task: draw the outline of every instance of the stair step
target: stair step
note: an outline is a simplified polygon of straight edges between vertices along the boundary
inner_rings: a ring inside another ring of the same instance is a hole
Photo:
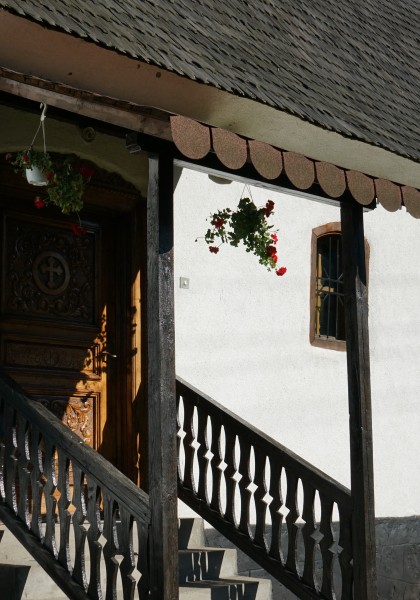
[[[179,538],[180,600],[230,600],[234,599],[249,600],[272,600],[271,580],[251,578],[237,575],[237,550],[230,548],[206,547],[203,521],[199,518],[180,519]],[[7,529],[0,527],[0,597],[9,600],[63,600],[67,598],[26,550]]]
[[[179,579],[180,584],[204,580],[217,580],[221,578],[228,577],[237,573],[237,552],[233,549],[203,547],[202,548],[179,550],[179,570],[180,574]]]
[[[196,548],[200,548],[205,546],[204,524],[202,518],[179,518],[178,541],[178,545],[179,549]]]
[[[197,581],[192,583],[182,584],[179,589],[180,591],[180,600],[229,600],[236,598],[243,600],[271,600],[271,581],[267,579],[262,579],[246,578],[238,576],[235,577],[231,577],[214,581]]]

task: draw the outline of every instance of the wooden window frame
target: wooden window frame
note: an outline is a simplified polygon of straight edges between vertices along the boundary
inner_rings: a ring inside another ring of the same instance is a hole
[[[310,326],[309,339],[312,346],[324,348],[339,351],[346,351],[346,341],[323,337],[315,335],[315,316],[316,294],[317,262],[317,243],[319,238],[328,235],[341,234],[341,222],[331,222],[312,229],[311,248],[311,269],[310,292]],[[365,238],[366,271],[368,284],[368,278],[369,256],[370,252],[369,245]]]

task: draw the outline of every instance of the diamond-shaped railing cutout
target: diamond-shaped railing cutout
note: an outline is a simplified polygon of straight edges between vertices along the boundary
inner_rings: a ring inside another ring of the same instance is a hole
[[[107,539],[102,532],[97,541],[97,542],[103,549],[107,542]]]
[[[252,480],[247,487],[246,489],[252,493],[250,494],[254,494],[258,487]]]
[[[290,511],[284,503],[279,509],[278,512],[284,519],[287,517],[290,512]]]
[[[210,462],[214,456],[214,455],[210,449],[208,449],[204,456],[204,458]]]
[[[224,472],[228,466],[226,462],[222,459],[217,468],[221,471]]]
[[[197,449],[201,446],[200,445],[196,439],[195,439],[191,442],[190,447],[194,449],[195,450],[199,450]]]
[[[181,441],[182,442],[186,435],[186,432],[181,428],[180,428],[177,434],[177,436]]]
[[[234,471],[236,472],[232,475],[232,479],[237,483],[239,483],[241,480],[243,476],[237,471]]]
[[[113,558],[118,565],[120,565],[124,558],[125,557],[121,554],[115,554]]]
[[[83,531],[88,532],[91,526],[91,523],[87,520],[80,526]]]
[[[269,494],[268,490],[262,499],[262,501],[269,507],[273,500],[273,497]]]
[[[136,568],[135,567],[130,575],[131,577],[135,582],[136,587],[142,576],[141,572]]]
[[[76,511],[76,506],[73,504],[71,498],[67,509],[67,511],[73,516]]]
[[[320,532],[318,528],[316,528],[310,535],[311,539],[312,538],[318,545],[324,537],[324,535]]]
[[[328,549],[331,553],[338,556],[343,550],[343,548],[339,545],[338,541],[334,541]]]

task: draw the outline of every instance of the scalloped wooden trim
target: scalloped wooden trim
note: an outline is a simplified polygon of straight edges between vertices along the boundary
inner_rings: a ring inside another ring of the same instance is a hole
[[[258,173],[267,180],[273,180],[277,178],[281,175],[283,168],[283,163],[281,151],[266,143],[254,140],[249,140],[248,143],[251,161]]]
[[[287,176],[293,185],[298,189],[305,190],[311,187],[315,181],[315,170],[313,161],[303,155],[292,152],[283,152],[283,157],[285,169]]]
[[[343,195],[347,188],[346,179],[344,170],[330,163],[324,162],[315,162],[316,172],[318,182],[322,190],[329,196],[333,198],[337,198]]]
[[[415,188],[408,186],[402,187],[402,192],[404,204],[408,213],[415,218],[420,219],[420,191]]]
[[[372,178],[358,171],[347,171],[346,174],[347,182],[350,193],[357,202],[365,206],[370,205],[375,197],[375,192],[374,183]]]
[[[211,148],[210,131],[208,127],[194,120],[179,116],[172,116],[170,120],[172,137],[176,147],[181,153],[191,159],[196,160],[202,159],[207,155]]]
[[[220,161],[227,167],[234,170],[237,170],[244,166],[247,159],[247,145],[246,140],[242,138],[230,131],[218,128],[211,128],[212,136],[213,148]]]
[[[402,199],[401,188],[397,185],[390,181],[385,179],[375,179],[375,184],[376,196],[378,200],[387,211],[393,212],[397,211],[401,206]]]

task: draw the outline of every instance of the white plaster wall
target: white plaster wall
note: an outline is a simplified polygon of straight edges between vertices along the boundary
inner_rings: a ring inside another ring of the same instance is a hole
[[[243,184],[233,183],[222,185],[201,174],[184,169],[176,186],[175,199],[175,287],[177,374],[346,485],[350,485],[346,361],[345,353],[313,347],[309,343],[310,242],[312,228],[341,218],[337,208],[288,195],[252,187],[252,196],[257,205],[264,205],[268,198],[276,201],[275,214],[272,221],[279,230],[279,266],[287,266],[288,272],[283,278],[266,271],[253,256],[240,249],[223,246],[218,255],[210,254],[202,237],[207,229],[206,217],[219,208],[236,207],[244,188]],[[366,235],[371,247],[370,274],[370,314],[377,516],[396,516],[420,513],[420,460],[416,445],[420,419],[416,404],[419,397],[420,316],[416,304],[420,294],[420,224],[402,210],[392,215],[380,208],[366,216]],[[190,289],[180,289],[179,277],[189,277]]]
[[[389,213],[379,206],[373,213],[366,215],[365,230],[371,247],[369,303],[372,393],[373,399],[373,427],[376,491],[376,506],[378,516],[406,516],[420,513],[420,456],[418,443],[420,428],[420,317],[419,305],[420,295],[420,221],[412,218],[403,209],[395,213]]]

